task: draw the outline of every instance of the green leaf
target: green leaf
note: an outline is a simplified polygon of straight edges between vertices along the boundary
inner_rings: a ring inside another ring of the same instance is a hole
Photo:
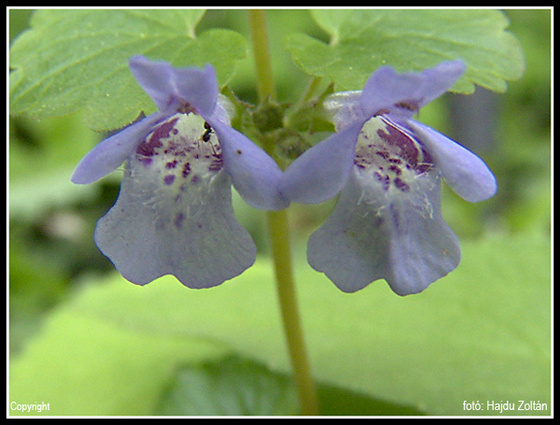
[[[262,364],[238,357],[231,357],[224,360],[207,364],[180,368],[174,376],[173,381],[166,390],[162,393],[161,402],[155,413],[165,415],[198,416],[218,415],[223,416],[264,416],[297,414],[299,408],[295,391],[291,379],[286,375],[275,373]]]
[[[342,294],[328,279],[307,267],[304,255],[298,258],[297,283],[304,328],[314,374],[318,381],[336,387],[331,399],[341,390],[356,394],[333,410],[352,414],[351,399],[361,409],[372,400],[385,400],[387,411],[395,412],[395,406],[411,406],[430,415],[465,415],[482,413],[464,410],[463,401],[480,401],[486,409],[488,401],[536,400],[548,405],[548,411],[514,411],[516,415],[551,415],[551,346],[550,241],[541,235],[521,234],[514,236],[500,235],[462,244],[463,258],[459,268],[434,284],[422,294],[402,298],[395,295],[382,280],[355,294]],[[233,352],[262,364],[275,373],[291,374],[291,370],[284,341],[270,261],[259,257],[255,266],[237,278],[210,290],[188,290],[169,275],[143,287],[135,286],[114,275],[104,284],[95,281],[53,315],[40,336],[11,364],[9,401],[52,401],[52,414],[150,414],[158,403],[161,393],[180,365],[203,364]],[[485,409],[482,414],[500,414]],[[219,379],[215,374],[203,379]]]
[[[286,48],[290,51],[295,62],[308,74],[318,77],[328,77],[342,89],[348,90],[361,89],[369,76],[382,65],[390,65],[400,72],[423,70],[446,60],[463,59],[468,67],[467,71],[453,88],[453,92],[472,93],[476,84],[501,93],[507,89],[505,81],[520,78],[524,69],[524,60],[521,48],[514,36],[505,30],[509,22],[501,12],[494,10],[455,9],[451,10],[436,9],[410,10],[382,10],[313,10],[312,15],[321,28],[327,32],[331,40],[329,44],[304,34],[294,34],[287,37]]]
[[[115,129],[133,121],[142,110],[147,114],[155,110],[154,104],[137,83],[128,69],[128,60],[131,56],[141,54],[155,60],[165,60],[176,66],[202,66],[209,62],[215,67],[220,84],[225,85],[233,75],[236,62],[246,56],[246,40],[239,34],[230,30],[211,29],[195,37],[195,29],[204,12],[190,9],[171,10],[167,9],[147,10],[126,9],[122,10],[40,10],[35,13],[31,22],[31,29],[20,36],[14,43],[10,52],[10,65],[13,70],[10,76],[10,114],[25,114],[38,118],[63,115],[86,107],[88,125],[95,130]]]
[[[237,356],[233,356],[201,365],[192,365],[180,368],[174,376],[168,387],[161,395],[161,401],[156,411],[157,415],[192,416],[256,416],[297,415],[300,410],[295,387],[292,378],[287,374],[273,371],[261,363]],[[318,384],[317,388],[322,415],[421,415],[418,410],[370,398],[365,395],[330,385]]]
[[[38,338],[29,343],[23,355],[10,363],[10,403],[20,404],[34,404],[44,402],[50,409],[40,412],[40,416],[83,415],[148,415],[154,412],[161,393],[173,374],[177,364],[196,364],[226,355],[228,351],[214,343],[185,335],[159,335],[146,329],[142,332],[133,331],[122,322],[117,323],[77,311],[69,305],[58,310],[47,322]],[[22,415],[20,410],[10,409],[10,415]],[[130,318],[125,314],[122,318],[124,322]],[[38,415],[33,411],[26,414]]]
[[[370,416],[420,416],[425,414],[420,409],[388,402],[368,396],[366,394],[330,385],[319,384],[317,387],[321,415],[326,416]]]

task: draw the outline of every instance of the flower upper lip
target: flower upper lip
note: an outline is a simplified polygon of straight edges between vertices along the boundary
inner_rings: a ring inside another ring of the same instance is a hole
[[[290,201],[278,192],[278,181],[282,173],[276,162],[259,147],[229,125],[229,118],[224,108],[220,106],[218,99],[219,90],[214,69],[210,64],[202,68],[175,68],[166,62],[150,60],[142,56],[133,56],[129,62],[130,69],[137,81],[153,100],[159,111],[131,125],[122,131],[106,139],[96,146],[78,165],[72,177],[73,183],[84,184],[91,183],[101,178],[121,165],[137,148],[156,124],[179,112],[195,112],[204,118],[216,133],[222,147],[224,156],[224,169],[231,177],[234,185],[245,201],[256,208],[268,210],[279,210],[287,207]]]
[[[480,159],[458,144],[426,126],[412,119],[417,110],[442,94],[452,87],[465,71],[465,64],[460,60],[443,62],[433,68],[417,73],[408,73],[398,74],[393,68],[386,66],[380,68],[372,74],[361,91],[344,92],[335,94],[325,101],[326,110],[339,132],[310,149],[292,163],[285,172],[280,182],[280,191],[292,201],[306,203],[315,203],[324,201],[337,195],[344,186],[349,175],[354,157],[354,151],[360,130],[366,121],[375,116],[383,115],[413,134],[423,142],[443,176],[453,189],[465,199],[474,202],[485,199],[493,195],[496,189],[495,179],[484,163]],[[317,174],[311,177],[309,170],[320,162],[321,168],[313,171]],[[311,180],[317,184],[310,184]]]

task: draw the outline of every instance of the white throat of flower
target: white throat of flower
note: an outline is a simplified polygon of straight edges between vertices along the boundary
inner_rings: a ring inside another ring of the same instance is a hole
[[[130,168],[132,178],[137,182],[141,180],[145,188],[143,192],[152,191],[152,196],[150,200],[155,208],[163,207],[164,203],[173,200],[167,205],[180,204],[185,206],[186,214],[175,218],[178,225],[185,218],[193,217],[198,214],[204,209],[205,201],[212,188],[212,180],[221,173],[223,166],[221,147],[213,130],[200,116],[193,113],[179,113],[156,125],[143,142],[139,145],[131,161]]]
[[[387,208],[411,208],[426,218],[432,218],[434,210],[428,195],[439,181],[440,175],[424,145],[408,131],[387,117],[381,115],[370,119],[363,127],[360,133],[356,147],[354,162],[354,173],[358,180],[362,191],[361,197],[358,202],[367,204],[379,215]]]
[[[354,165],[361,177],[372,180],[386,192],[391,193],[407,193],[414,189],[417,178],[429,174],[433,168],[433,161],[423,145],[405,129],[385,116],[381,115],[372,118],[366,122],[361,131],[356,146]]]

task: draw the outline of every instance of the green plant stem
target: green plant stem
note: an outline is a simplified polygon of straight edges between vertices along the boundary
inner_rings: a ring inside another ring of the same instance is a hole
[[[296,294],[290,245],[287,210],[267,212],[268,225],[277,286],[277,290],[285,334],[301,408],[301,414],[306,415],[319,415],[317,392],[311,371],[302,330]],[[276,96],[269,51],[265,12],[261,10],[249,10],[248,14],[257,76],[257,88],[260,101],[271,100],[276,100]],[[271,153],[272,147],[264,147]]]
[[[248,10],[249,26],[251,30],[251,39],[253,50],[253,56],[255,60],[255,67],[256,71],[258,96],[261,101],[266,99],[267,97],[276,101],[276,94],[273,76],[272,75],[272,68],[268,42],[268,34],[266,24],[265,10]]]
[[[318,401],[314,382],[303,336],[299,313],[293,272],[289,236],[287,214],[286,210],[267,212],[269,231],[271,240],[277,286],[277,290],[284,328],[295,381],[300,401],[302,415],[318,415]]]

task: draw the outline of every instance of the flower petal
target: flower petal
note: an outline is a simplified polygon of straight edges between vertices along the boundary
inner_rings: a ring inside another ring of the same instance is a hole
[[[109,137],[101,142],[88,153],[80,162],[77,166],[71,179],[72,182],[78,184],[88,184],[96,181],[113,171],[121,165],[143,141],[150,130],[156,123],[164,119],[165,115],[161,113],[157,113],[147,117],[140,121],[132,124],[121,131]]]
[[[231,184],[229,176],[222,172],[208,180],[191,182],[189,187],[184,186],[178,191],[162,185],[160,176],[151,175],[155,170],[138,173],[128,163],[118,200],[112,208],[97,224],[95,238],[98,247],[106,255],[125,278],[136,284],[143,285],[165,274],[175,275],[185,286],[192,288],[205,288],[215,286],[238,275],[253,264],[256,257],[256,248],[249,234],[236,220],[231,203]]]
[[[205,118],[215,132],[221,146],[225,171],[230,175],[234,186],[244,200],[253,207],[266,210],[278,210],[286,208],[289,204],[289,200],[282,196],[278,189],[278,183],[282,175],[282,171],[273,159],[263,150],[242,134],[214,118],[215,117]]]
[[[360,121],[353,123],[341,131],[335,133],[325,140],[312,147],[295,160],[286,170],[280,182],[280,192],[293,202],[308,203],[319,203],[331,198],[338,194],[346,183],[354,162],[355,150],[357,139],[364,122]]]
[[[143,89],[149,94],[161,112],[175,113],[187,103],[195,108],[199,114],[211,114],[215,107],[219,90],[214,69],[209,65],[205,66],[202,70],[194,67],[184,68],[174,68],[169,63],[161,61],[152,61],[142,56],[135,56],[128,61],[130,69]]]
[[[466,69],[465,63],[461,60],[457,60],[453,61],[446,61],[439,64],[432,68],[422,71],[423,84],[418,89],[412,99],[418,99],[419,107],[422,107],[442,95],[452,87],[455,83],[464,73]]]
[[[381,113],[389,113],[398,118],[410,118],[422,107],[443,94],[459,79],[464,72],[466,67],[462,61],[454,61],[442,62],[433,68],[424,70],[420,73],[405,73],[399,74],[392,68],[387,66],[379,68],[368,80],[365,84],[361,98],[363,109],[371,116]]]
[[[366,117],[364,113],[360,99],[363,91],[346,91],[344,92],[338,92],[328,96],[323,103],[323,108],[325,112],[326,119],[333,123],[338,131],[343,129],[357,120],[364,120]]]
[[[404,195],[392,196],[383,190],[382,185],[373,185],[353,171],[347,186],[343,190],[335,209],[326,222],[310,236],[308,247],[308,261],[313,268],[326,274],[335,285],[345,292],[354,292],[383,277],[396,294],[405,295],[421,292],[430,284],[455,268],[460,261],[460,248],[456,237],[443,220],[440,211],[440,186],[436,177],[426,178],[422,185],[424,190]]]
[[[416,121],[410,120],[407,124],[424,144],[449,186],[462,198],[470,202],[478,202],[489,198],[495,194],[497,187],[495,177],[485,163],[477,156],[457,143],[429,127]]]
[[[422,83],[422,78],[420,74],[416,73],[410,73],[398,74],[392,67],[384,66],[375,71],[367,81],[362,92],[361,100],[363,109],[370,117],[379,114],[382,109],[385,113],[389,112],[394,112],[394,105],[411,97]],[[411,111],[410,116],[413,116]]]

